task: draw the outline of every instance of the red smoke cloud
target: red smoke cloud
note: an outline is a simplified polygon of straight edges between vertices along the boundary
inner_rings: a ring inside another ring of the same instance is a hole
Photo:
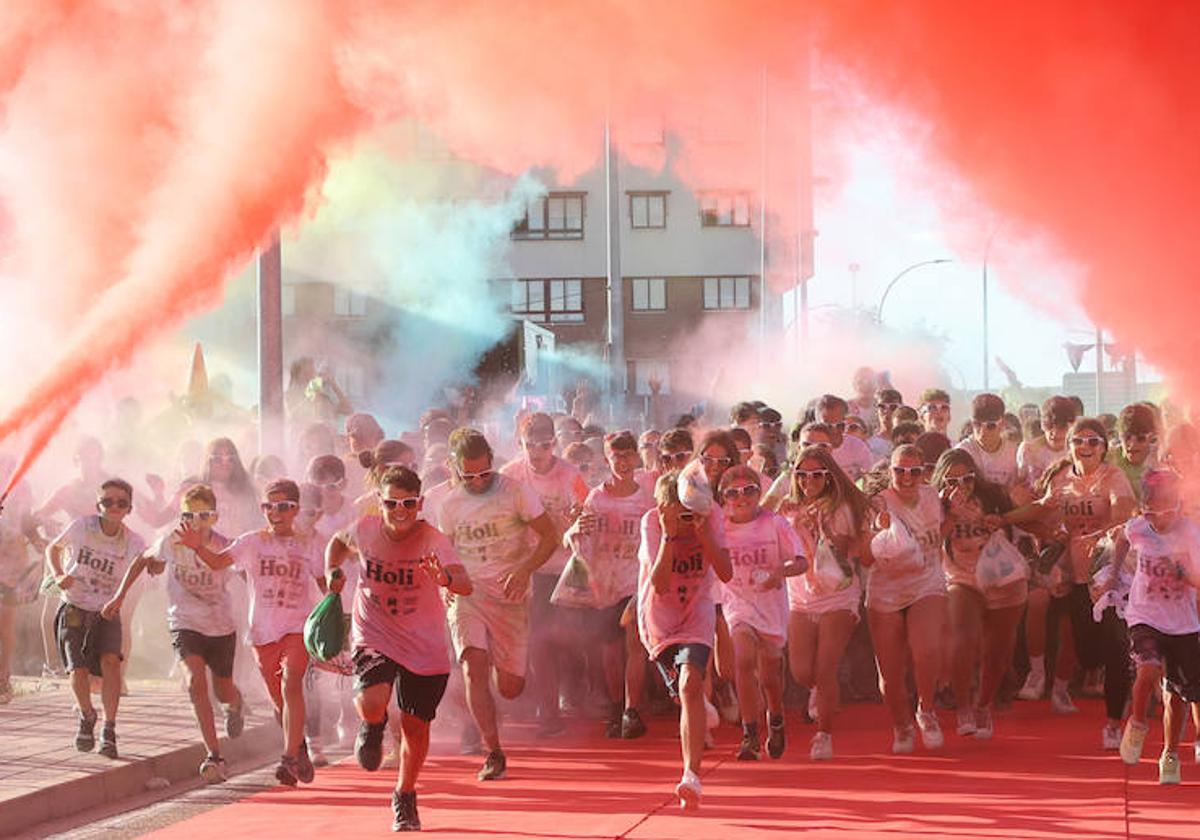
[[[1091,272],[1085,306],[1123,342],[1136,344],[1190,394],[1200,394],[1190,313],[1198,249],[1191,192],[1197,180],[1197,25],[1187,3],[841,2],[828,4],[679,2],[335,2],[267,0],[147,4],[32,1],[7,4],[0,28],[0,181],[11,281],[34,285],[56,300],[59,323],[69,324],[58,357],[0,419],[0,441],[23,428],[52,429],[103,373],[221,297],[224,281],[276,227],[298,221],[330,155],[378,122],[403,114],[423,120],[463,157],[513,174],[534,165],[556,167],[564,180],[596,164],[605,114],[628,155],[639,163],[661,163],[663,149],[640,142],[661,127],[683,139],[679,169],[697,187],[757,185],[761,161],[747,152],[760,131],[764,80],[771,92],[769,154],[772,190],[792,196],[790,172],[801,114],[791,99],[810,30],[826,60],[844,63],[878,101],[907,109],[929,123],[930,150],[971,183],[992,210],[1050,234]],[[789,203],[774,204],[788,226]]]

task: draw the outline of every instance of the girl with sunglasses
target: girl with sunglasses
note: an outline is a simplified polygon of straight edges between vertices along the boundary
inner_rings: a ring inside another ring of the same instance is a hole
[[[932,484],[943,501],[949,528],[944,545],[944,568],[948,582],[953,692],[957,702],[957,733],[987,740],[993,736],[991,705],[1012,659],[1018,625],[1027,596],[1027,585],[1024,579],[985,590],[978,585],[976,573],[981,551],[1001,525],[999,517],[1013,507],[1003,489],[982,477],[972,457],[961,448],[944,452],[933,471]],[[980,672],[978,697],[971,701],[975,673]]]
[[[862,591],[857,566],[859,558],[869,555],[870,506],[868,500],[852,483],[825,448],[811,446],[800,451],[790,477],[790,493],[779,508],[808,547],[807,556],[814,559],[817,547],[824,543],[844,575],[845,585],[831,591],[816,576],[815,564],[810,560],[806,574],[788,580],[789,619],[788,624],[788,652],[791,674],[798,684],[808,687],[815,702],[809,704],[818,727],[810,748],[810,759],[825,760],[833,758],[832,730],[839,701],[839,668],[845,649],[858,622]]]
[[[868,569],[866,601],[868,621],[875,647],[884,699],[892,714],[894,728],[893,753],[912,753],[915,741],[914,718],[907,687],[910,655],[919,699],[915,719],[926,749],[939,749],[945,741],[934,705],[937,681],[943,665],[947,617],[946,580],[942,569],[941,547],[947,525],[940,496],[924,479],[923,453],[913,445],[903,445],[893,452],[890,464],[891,484],[873,498],[880,528],[902,527],[916,547],[895,557],[864,555],[860,561]]]
[[[806,554],[797,535],[783,516],[760,507],[761,477],[751,469],[741,464],[724,471],[719,488],[726,510],[725,543],[734,573],[732,579],[720,585],[720,598],[723,614],[731,635],[735,662],[735,685],[741,713],[743,736],[737,755],[738,760],[757,760],[761,754],[760,724],[763,718],[762,698],[765,694],[768,729],[767,752],[773,760],[781,757],[785,747],[782,659],[788,623],[788,604],[785,580],[804,571]]]
[[[1127,521],[1135,508],[1135,495],[1123,471],[1105,462],[1108,446],[1103,423],[1093,418],[1079,418],[1072,426],[1069,441],[1070,456],[1049,467],[1036,488],[1043,494],[1039,501],[1004,515],[1008,524],[1040,521],[1044,526],[1063,528],[1067,537],[1067,552],[1061,578],[1051,590],[1049,629],[1068,621],[1079,664],[1088,672],[1104,667],[1104,694],[1108,720],[1101,736],[1104,749],[1117,750],[1120,739],[1120,724],[1129,688],[1128,645],[1126,629],[1113,608],[1106,609],[1101,624],[1092,618],[1092,601],[1088,586],[1092,573],[1092,558],[1099,538],[1110,529]],[[1051,694],[1052,707],[1059,713],[1077,712],[1068,691],[1069,672],[1059,668]]]

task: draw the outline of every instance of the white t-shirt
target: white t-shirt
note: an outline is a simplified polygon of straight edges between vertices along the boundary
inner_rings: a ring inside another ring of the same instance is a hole
[[[264,645],[276,642],[288,634],[302,633],[305,621],[318,600],[319,592],[315,579],[324,577],[324,543],[315,535],[298,535],[278,537],[265,530],[242,534],[228,550],[235,569],[245,573],[250,592],[249,635],[252,645]]]
[[[866,442],[871,453],[875,461],[889,459],[894,447],[892,441],[888,438],[878,436],[874,436],[869,438]]]
[[[1017,455],[1018,474],[1021,481],[1032,488],[1044,472],[1050,465],[1068,454],[1068,448],[1064,446],[1062,450],[1052,450],[1043,438],[1030,441],[1024,441],[1018,446]]]
[[[556,458],[550,470],[543,474],[535,472],[524,459],[516,460],[505,465],[499,472],[504,475],[531,487],[537,495],[544,509],[561,535],[570,524],[568,517],[572,508],[584,501],[588,493],[588,486],[577,468],[562,458]],[[562,571],[570,555],[569,550],[560,546],[546,563],[538,569],[536,573],[559,575]]]
[[[917,504],[911,508],[900,500],[893,489],[889,487],[877,495],[884,501],[890,517],[900,519],[919,546],[919,556],[907,562],[896,563],[878,558],[867,572],[867,603],[870,608],[885,611],[897,611],[930,594],[945,594],[946,582],[941,559],[942,551],[941,529],[943,514],[941,499],[932,487],[923,484],[918,487],[919,494]]]
[[[501,474],[494,477],[492,485],[482,494],[469,493],[464,487],[453,487],[439,505],[437,525],[451,540],[475,586],[476,593],[498,600],[508,600],[504,594],[503,579],[527,560],[534,549],[534,535],[527,524],[544,513],[544,508],[532,488]]]
[[[62,570],[74,578],[74,584],[62,591],[62,600],[84,610],[98,612],[115,594],[130,564],[145,551],[146,541],[123,525],[117,535],[110,537],[102,532],[100,515],[90,515],[75,520],[55,542],[66,548],[69,556]]]
[[[1021,481],[1017,462],[1017,444],[1005,439],[999,449],[992,453],[986,452],[974,437],[961,441],[956,447],[969,453],[985,479],[1009,490]]]
[[[581,540],[582,555],[589,568],[591,582],[598,608],[608,607],[637,592],[639,573],[638,551],[640,544],[640,525],[643,515],[655,505],[653,495],[640,485],[635,493],[625,497],[619,497],[607,491],[603,486],[591,489],[583,507],[597,516],[595,530]]]
[[[849,435],[844,435],[842,444],[831,452],[833,459],[852,481],[857,481],[864,473],[869,472],[875,461],[870,449],[862,440]]]
[[[202,561],[193,550],[181,544],[172,530],[160,537],[150,550],[150,555],[166,565],[165,571],[168,602],[168,626],[171,631],[188,630],[212,637],[223,636],[236,632],[236,625],[228,586],[232,573],[229,568],[214,570]],[[228,539],[214,532],[208,546],[213,551],[220,552],[230,544]]]
[[[806,555],[800,539],[785,518],[769,510],[760,510],[759,516],[747,523],[737,523],[727,518],[725,522],[725,537],[733,572],[732,580],[720,583],[720,598],[726,620],[731,629],[741,622],[766,635],[782,638],[786,635],[788,618],[788,596],[785,582],[776,589],[759,592],[759,583],[795,557]]]
[[[701,545],[697,539],[683,540],[675,543],[673,563],[668,586],[660,595],[652,585],[650,573],[659,549],[662,533],[657,509],[651,509],[642,516],[639,553],[638,624],[640,637],[651,658],[657,658],[666,648],[677,644],[698,643],[712,647],[714,638],[716,617],[713,593],[716,576],[711,566],[705,562]]]
[[[1137,552],[1137,563],[1125,612],[1127,625],[1145,624],[1167,635],[1181,635],[1200,632],[1200,618],[1197,611],[1197,592],[1190,582],[1200,577],[1200,526],[1188,519],[1181,519],[1167,532],[1161,533],[1153,529],[1144,517],[1138,516],[1128,523],[1124,530],[1133,551]]]

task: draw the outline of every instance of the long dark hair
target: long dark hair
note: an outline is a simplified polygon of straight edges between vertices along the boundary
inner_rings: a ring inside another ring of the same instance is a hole
[[[1104,449],[1101,460],[1102,465],[1108,453],[1108,441],[1107,432],[1102,422],[1095,418],[1080,417],[1072,424],[1068,439],[1068,454],[1050,464],[1035,484],[1035,497],[1040,498],[1044,497],[1055,477],[1066,469],[1074,467],[1074,462],[1070,452],[1070,439],[1083,431],[1092,431],[1101,439]]]
[[[870,510],[869,500],[854,484],[840,467],[826,448],[813,446],[805,448],[799,452],[795,459],[790,478],[788,500],[798,505],[804,500],[795,471],[804,460],[817,460],[829,474],[829,478],[819,498],[828,498],[831,511],[835,511],[845,504],[850,510],[855,531],[860,532],[865,528]]]
[[[230,477],[223,485],[232,493],[254,497],[256,493],[252,482],[244,466],[236,445],[231,439],[224,437],[211,439],[205,447],[203,468],[201,474],[201,482],[211,487],[215,484],[212,472],[212,460],[218,449],[228,449],[233,454],[233,464]]]
[[[1001,486],[986,479],[973,458],[966,450],[955,448],[944,451],[936,463],[930,483],[940,493],[945,485],[946,474],[952,466],[962,466],[971,471],[975,476],[972,488],[972,495],[979,501],[984,514],[1003,514],[1012,509],[1013,505],[1005,489]]]

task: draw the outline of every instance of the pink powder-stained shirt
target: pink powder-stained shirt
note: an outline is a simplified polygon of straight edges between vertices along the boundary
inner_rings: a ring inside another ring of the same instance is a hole
[[[597,607],[608,607],[637,592],[639,573],[638,553],[641,535],[640,528],[643,515],[655,505],[653,496],[639,485],[633,494],[623,497],[616,496],[602,485],[589,492],[584,508],[596,516],[595,531],[581,539],[581,552],[589,567],[593,589],[597,598]]]
[[[1069,535],[1069,549],[1074,583],[1084,583],[1089,579],[1092,560],[1091,556],[1100,532],[1116,524],[1112,519],[1112,507],[1123,498],[1134,499],[1134,494],[1128,478],[1119,468],[1103,462],[1091,475],[1079,475],[1070,466],[1058,473],[1051,481],[1044,500],[1055,504]]]
[[[499,470],[502,474],[530,487],[538,497],[545,511],[561,534],[571,525],[570,513],[572,508],[583,502],[588,493],[587,485],[578,469],[562,458],[556,458],[550,470],[545,473],[536,473],[523,458],[510,462]],[[566,548],[560,546],[546,563],[537,570],[537,574],[560,574],[565,566],[570,553]]]
[[[249,635],[252,645],[264,645],[273,643],[290,634],[302,633],[306,619],[321,596],[315,579],[324,577],[324,543],[315,535],[276,536],[266,529],[243,534],[227,551],[233,560],[234,568],[245,573],[250,592]]]
[[[338,538],[357,554],[358,585],[353,599],[352,647],[376,650],[414,673],[428,675],[449,673],[450,667],[445,628],[445,609],[440,587],[420,567],[421,558],[435,553],[444,567],[459,565],[460,561],[449,539],[434,527],[422,520],[400,540],[387,535],[380,516],[366,516],[341,533]]]
[[[658,553],[663,533],[657,509],[652,508],[643,515],[641,522],[641,541],[639,550],[638,625],[641,639],[651,657],[655,658],[671,645],[693,643],[712,646],[715,632],[715,606],[713,594],[716,575],[711,566],[705,562],[701,545],[698,539],[680,540],[674,544],[674,558],[668,585],[663,593],[657,593],[651,581],[651,570]]]
[[[779,637],[786,636],[789,609],[786,583],[768,591],[758,591],[761,580],[780,569],[783,564],[806,554],[799,537],[784,517],[769,510],[760,510],[759,515],[749,523],[738,523],[725,519],[725,537],[733,571],[732,580],[719,584],[720,597],[727,623],[731,628],[740,623],[745,624],[764,634]]]
[[[918,557],[902,563],[895,564],[878,558],[868,571],[867,582],[867,604],[869,608],[890,611],[902,609],[927,596],[946,593],[946,581],[942,566],[942,547],[941,530],[943,513],[941,500],[935,490],[927,485],[919,485],[917,505],[910,507],[902,501],[891,487],[877,495],[883,501],[890,516],[898,518],[913,536],[919,547]]]
[[[1181,518],[1166,532],[1156,531],[1143,516],[1131,519],[1124,529],[1132,550],[1137,553],[1137,562],[1125,617],[1129,626],[1144,624],[1168,635],[1182,635],[1200,632],[1200,616],[1197,611],[1197,591],[1192,584],[1200,575],[1200,527],[1190,519]]]

